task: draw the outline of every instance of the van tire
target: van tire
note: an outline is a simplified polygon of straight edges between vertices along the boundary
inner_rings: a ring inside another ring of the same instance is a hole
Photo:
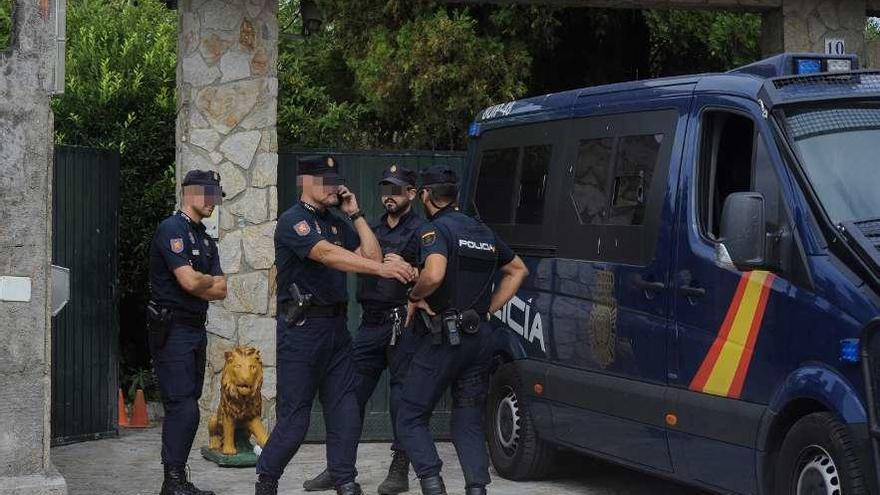
[[[544,478],[555,464],[556,449],[537,435],[528,402],[524,399],[526,394],[515,368],[512,364],[501,365],[491,379],[486,412],[486,429],[490,458],[498,474],[507,479],[516,481],[535,480]]]
[[[832,495],[863,495],[868,493],[865,483],[858,456],[845,426],[838,421],[832,414],[825,412],[809,414],[796,422],[786,435],[777,459],[775,478],[776,493],[783,495],[798,495],[798,484],[825,486],[828,493]]]

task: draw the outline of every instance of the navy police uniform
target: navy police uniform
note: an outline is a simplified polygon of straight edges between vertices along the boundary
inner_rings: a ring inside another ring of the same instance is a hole
[[[362,321],[354,341],[354,363],[358,376],[357,397],[362,414],[377,385],[382,372],[387,368],[390,372],[391,396],[390,405],[393,429],[399,400],[402,376],[410,353],[408,344],[412,341],[402,330],[406,315],[406,296],[407,286],[394,279],[360,275],[357,298],[363,309]],[[384,255],[396,254],[415,267],[419,262],[419,233],[425,221],[411,210],[402,216],[394,227],[389,226],[386,213],[371,225]],[[380,184],[389,184],[400,187],[415,186],[415,173],[405,168],[393,166],[384,172]],[[400,450],[395,437],[395,443],[391,446],[394,451]]]
[[[405,377],[397,420],[399,439],[420,479],[439,477],[442,466],[429,427],[431,413],[447,388],[452,387],[453,407],[451,422],[452,436],[468,488],[483,487],[489,483],[488,459],[482,425],[484,403],[488,390],[488,373],[491,362],[491,328],[486,320],[491,299],[492,283],[499,267],[510,263],[515,257],[511,249],[483,224],[451,207],[446,207],[435,214],[422,229],[420,236],[420,257],[422,264],[433,253],[447,258],[447,270],[441,286],[425,300],[440,317],[476,312],[474,326],[468,332],[459,332],[460,344],[454,346],[448,332],[443,334],[440,344],[417,314],[415,329],[418,341],[412,361]],[[432,167],[423,173],[421,185],[456,184],[457,178],[452,170],[445,167]]]
[[[192,220],[182,211],[178,211],[159,224],[152,241],[150,253],[149,277],[151,292],[151,305],[165,309],[170,319],[167,323],[164,342],[156,342],[151,333],[151,349],[165,413],[162,436],[162,462],[167,466],[182,466],[186,465],[199,422],[199,408],[197,402],[201,396],[206,362],[206,339],[205,325],[208,302],[186,292],[179,284],[173,272],[177,268],[190,265],[195,271],[216,276],[223,275],[215,241],[206,233],[204,224]],[[213,172],[191,171],[184,180],[183,185],[202,185],[219,188],[219,175]]]
[[[346,308],[347,294],[345,273],[309,259],[308,254],[317,243],[323,240],[352,251],[359,247],[359,238],[349,223],[327,210],[319,210],[307,203],[299,202],[283,213],[278,221],[274,238],[278,271],[277,357],[277,423],[258,461],[257,472],[261,478],[278,479],[302,443],[308,430],[313,400],[317,393],[322,405],[327,434],[326,438],[329,472],[337,486],[353,482],[356,477],[355,461],[361,428],[361,420],[355,392],[355,376],[351,361],[351,336],[347,328]],[[337,163],[331,157],[308,157],[299,161],[299,173],[323,177],[325,184],[339,182]],[[311,295],[311,303],[301,320],[289,323],[285,317],[285,308],[294,303],[293,283],[302,294]]]

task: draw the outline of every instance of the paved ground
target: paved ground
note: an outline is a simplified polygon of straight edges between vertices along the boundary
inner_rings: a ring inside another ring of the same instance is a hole
[[[161,466],[158,461],[160,446],[160,428],[146,430],[124,430],[120,438],[83,443],[54,448],[52,452],[53,461],[68,481],[69,495],[157,495],[161,482]],[[508,495],[541,494],[547,495],[698,495],[702,493],[625,469],[585,459],[570,459],[553,481],[521,483],[508,481],[495,475],[489,493]],[[196,453],[190,459],[192,478],[202,489],[209,489],[221,494],[253,494],[254,468],[243,469],[219,468],[203,459]],[[324,464],[324,445],[306,445],[287,469],[279,493],[287,495],[307,493],[301,489],[302,480],[321,471]],[[367,494],[373,494],[386,473],[389,457],[388,444],[363,444],[359,451],[359,480]],[[464,493],[463,483],[452,444],[441,444],[440,449],[445,462],[444,477],[451,495]],[[419,494],[415,480],[410,494]]]

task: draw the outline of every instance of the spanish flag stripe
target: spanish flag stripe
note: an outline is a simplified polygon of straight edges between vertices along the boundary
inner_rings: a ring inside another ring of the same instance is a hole
[[[759,332],[769,296],[773,278],[772,274],[762,271],[756,271],[742,275],[735,295],[718,335],[700,369],[691,384],[690,389],[716,395],[738,397],[741,392],[753,353],[753,348]]]
[[[734,398],[740,398],[749,367],[752,359],[756,342],[761,329],[763,319],[775,276],[769,273],[763,282],[760,298],[756,312],[752,322],[752,326],[749,332],[749,337],[742,357],[737,368],[731,388],[728,396]]]
[[[747,279],[742,277],[735,292],[727,313],[718,334],[700,368],[691,383],[690,389],[700,391],[704,388],[721,352],[723,345],[726,340],[746,288],[747,284]]]

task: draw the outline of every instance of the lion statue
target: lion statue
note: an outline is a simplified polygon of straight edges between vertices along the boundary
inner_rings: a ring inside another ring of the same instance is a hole
[[[269,436],[261,420],[262,402],[263,367],[259,350],[251,347],[237,347],[232,351],[225,352],[226,359],[221,376],[221,395],[217,413],[211,416],[208,423],[210,437],[209,447],[214,450],[218,450],[225,455],[233,455],[237,454],[235,438],[236,428],[242,428],[254,436],[259,446],[264,447]]]

